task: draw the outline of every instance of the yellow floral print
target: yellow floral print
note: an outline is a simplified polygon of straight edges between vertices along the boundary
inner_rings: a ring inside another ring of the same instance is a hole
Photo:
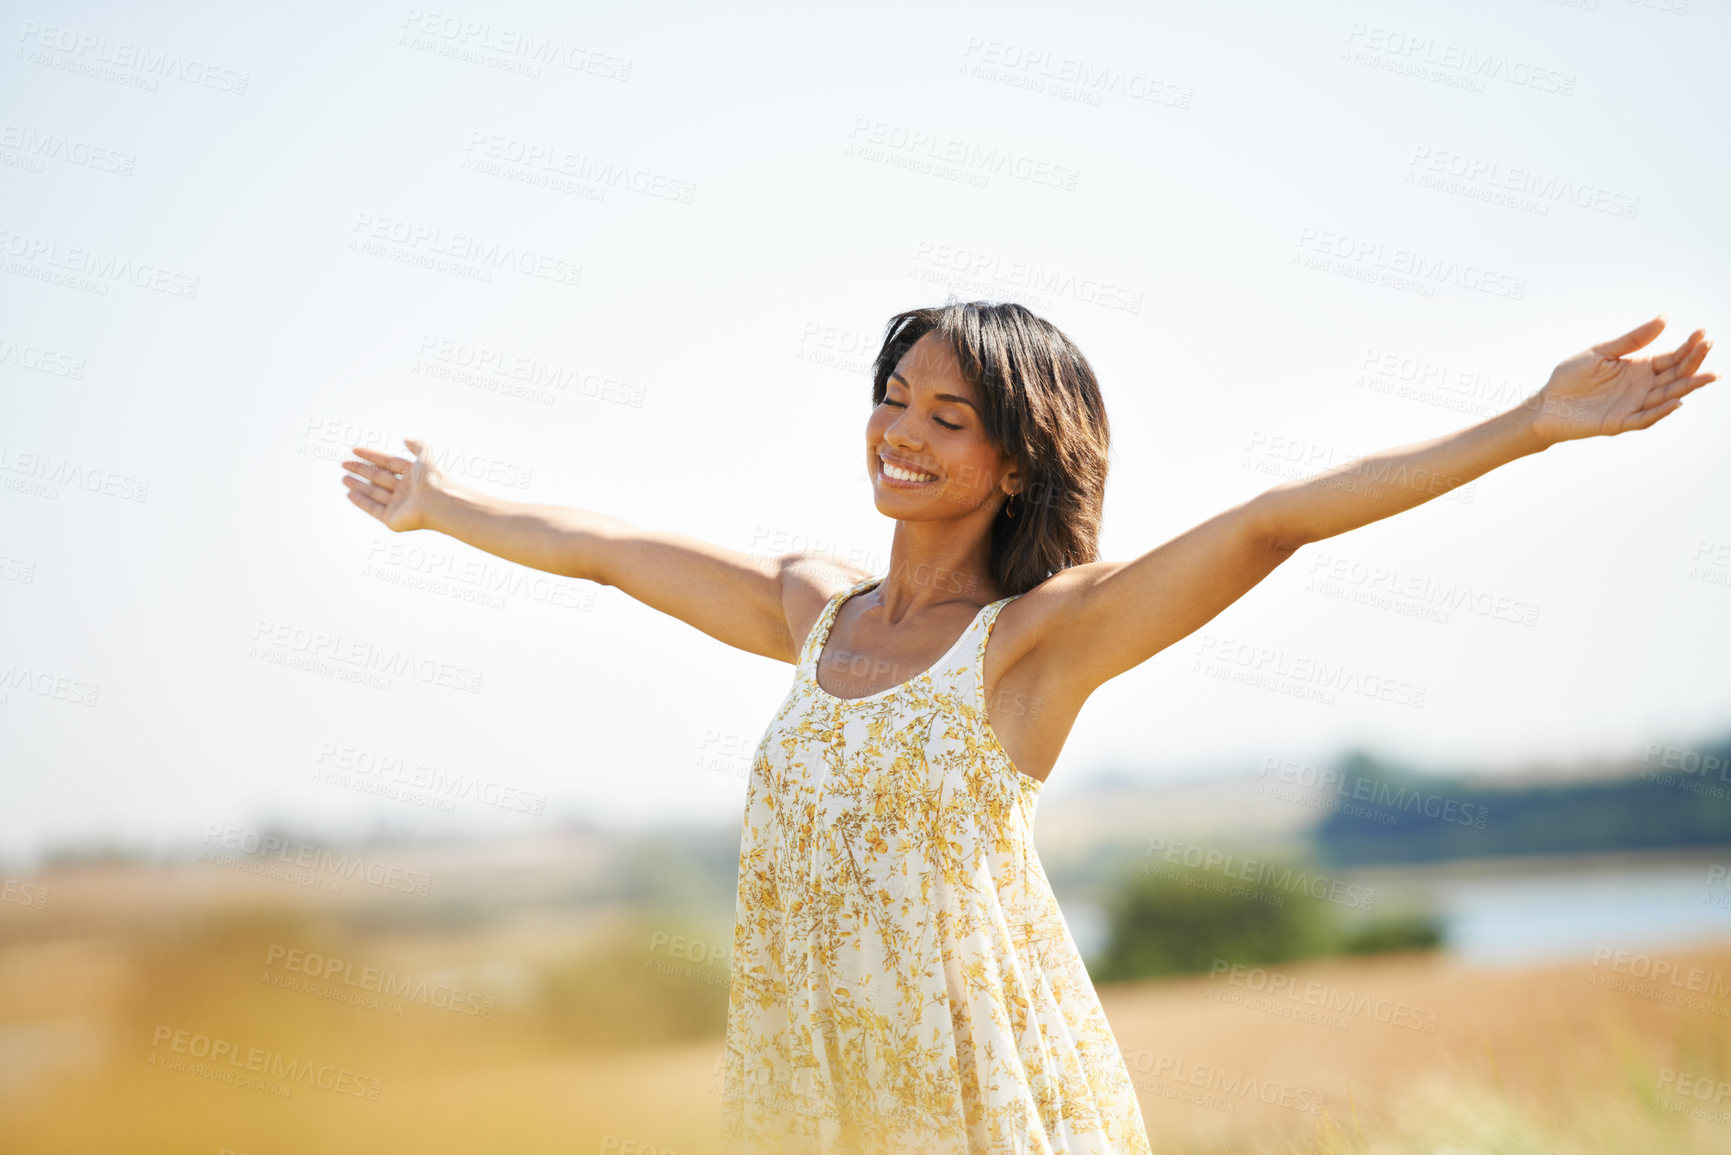
[[[803,645],[791,690],[756,748],[743,820],[723,1089],[723,1138],[730,1155],[878,1155],[915,1151],[923,1155],[1148,1153],[1150,1148],[1128,1071],[1036,853],[1031,828],[1042,783],[1015,768],[986,721],[982,673],[989,630],[1009,598],[987,605],[933,667],[892,689],[857,699],[838,699],[817,685],[816,665],[842,602],[882,581],[872,577],[834,595]]]

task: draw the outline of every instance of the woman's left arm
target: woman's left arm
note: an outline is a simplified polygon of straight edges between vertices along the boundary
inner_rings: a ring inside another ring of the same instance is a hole
[[[1696,373],[1711,345],[1698,329],[1672,353],[1633,359],[1623,356],[1649,344],[1665,326],[1663,313],[1633,331],[1579,353],[1558,365],[1545,386],[1518,406],[1459,431],[1441,437],[1370,454],[1319,474],[1273,486],[1260,497],[1277,545],[1286,550],[1334,536],[1415,507],[1519,457],[1538,452],[1558,442],[1647,428],[1678,408],[1684,395],[1717,378],[1717,373]]]
[[[1645,429],[1679,407],[1683,396],[1718,376],[1696,373],[1710,346],[1699,329],[1673,352],[1645,359],[1624,357],[1652,341],[1664,327],[1664,314],[1627,334],[1593,347],[1559,364],[1544,388],[1505,413],[1443,437],[1375,453],[1314,476],[1275,485],[1128,562],[1090,562],[1064,569],[1022,596],[1015,611],[1027,642],[1021,653],[1039,673],[1037,696],[1081,703],[1099,686],[1203,626],[1288,559],[1299,546],[1334,536],[1409,509],[1519,457],[1567,440]]]

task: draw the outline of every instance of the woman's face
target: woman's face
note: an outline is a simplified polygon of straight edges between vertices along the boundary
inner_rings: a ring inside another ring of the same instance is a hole
[[[1014,465],[988,442],[982,418],[974,406],[981,402],[976,389],[966,381],[948,344],[936,334],[927,334],[906,351],[888,380],[884,400],[873,411],[867,423],[868,469],[879,511],[900,520],[922,520],[961,516],[984,508],[994,515],[1008,493],[1018,487]],[[919,475],[911,480],[891,475],[890,468]]]

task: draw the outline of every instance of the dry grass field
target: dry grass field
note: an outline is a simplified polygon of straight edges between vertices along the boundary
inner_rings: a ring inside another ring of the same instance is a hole
[[[50,898],[41,908],[0,903],[0,1151],[43,1155],[96,1152],[138,1155],[635,1152],[636,1155],[694,1155],[715,1150],[726,963],[687,943],[670,923],[530,910],[501,923],[432,930],[357,919],[355,908],[231,870],[84,869],[38,880]],[[1651,955],[1517,970],[1473,972],[1428,955],[1323,961],[1102,988],[1102,997],[1134,1076],[1155,1151],[1375,1155],[1706,1155],[1731,1150],[1731,942]],[[714,941],[714,927],[690,928],[691,942]]]

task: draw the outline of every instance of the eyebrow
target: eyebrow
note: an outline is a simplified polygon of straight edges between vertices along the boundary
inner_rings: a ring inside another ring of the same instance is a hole
[[[934,394],[934,399],[941,401],[951,401],[967,405],[977,412],[977,408],[972,401],[965,397],[949,393]],[[891,370],[890,379],[900,382],[912,392],[913,386],[899,372]]]

